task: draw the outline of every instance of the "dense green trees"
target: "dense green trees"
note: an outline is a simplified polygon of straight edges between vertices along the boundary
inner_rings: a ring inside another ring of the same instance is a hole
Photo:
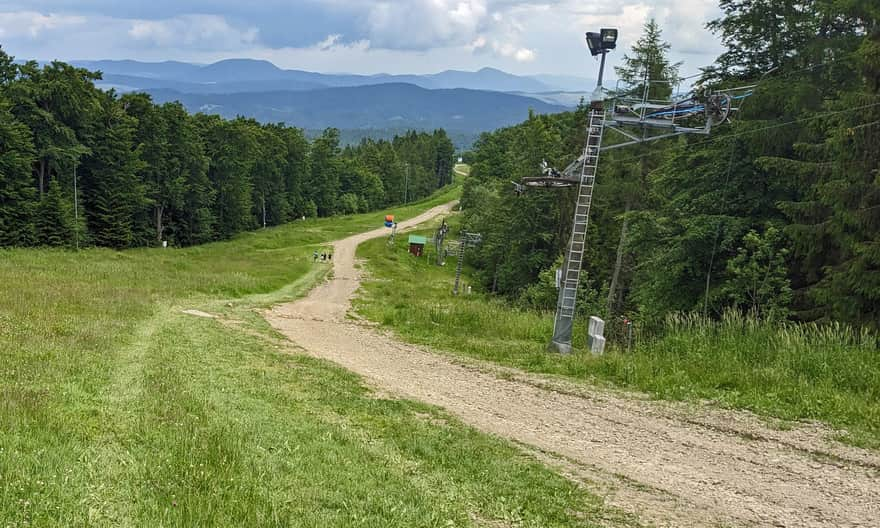
[[[721,0],[722,17],[709,24],[729,49],[706,70],[697,90],[757,83],[754,95],[743,102],[735,121],[717,129],[712,137],[683,137],[606,153],[601,162],[586,255],[582,305],[609,318],[624,314],[650,324],[675,311],[696,311],[714,317],[730,309],[755,312],[758,316],[841,322],[877,327],[880,323],[880,9],[871,3],[819,0],[790,4],[757,0]],[[583,148],[584,110],[566,115],[534,118],[518,126],[484,135],[468,158],[473,161],[473,176],[465,185],[466,227],[488,234],[485,245],[473,253],[473,262],[484,285],[529,306],[554,307],[552,276],[566,243],[572,197],[565,192],[534,191],[515,197],[509,182],[534,173],[541,156],[560,168]],[[617,73],[638,87],[648,69],[651,78],[676,79],[677,68],[667,60],[659,28],[650,22]],[[609,131],[606,143],[616,137]]]
[[[0,206],[0,245],[25,245],[34,241],[33,220],[36,193],[31,183],[32,169],[32,162],[35,153],[30,130],[10,112],[11,103],[0,94],[0,205]],[[3,65],[0,65],[0,74],[2,74]]]
[[[146,94],[119,95],[94,88],[99,74],[57,62],[41,67],[34,62],[18,64],[0,49],[0,246],[93,244],[117,248],[159,244],[166,240],[178,245],[191,245],[226,238],[245,230],[280,224],[298,218],[370,211],[385,206],[416,200],[451,182],[454,146],[444,132],[410,133],[390,141],[364,141],[360,146],[341,149],[338,130],[329,129],[310,144],[302,130],[276,124],[264,125],[250,119],[224,120],[216,116],[188,115],[180,103],[154,104]]]

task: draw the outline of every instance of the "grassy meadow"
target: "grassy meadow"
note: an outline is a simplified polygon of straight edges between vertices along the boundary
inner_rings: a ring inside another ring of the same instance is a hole
[[[329,266],[312,262],[312,252],[334,239],[382,225],[383,212],[342,218],[311,220],[240,236],[232,241],[186,249],[111,251],[2,250],[0,258],[0,527],[152,526],[366,526],[370,527],[461,526],[592,526],[609,515],[599,500],[527,457],[506,442],[475,432],[437,409],[412,402],[381,398],[364,387],[359,378],[329,364],[299,355],[294,348],[275,337],[255,309],[298,297],[327,273]],[[457,186],[423,203],[393,210],[401,220],[457,196]],[[186,308],[222,314],[229,323],[183,314]]]
[[[658,398],[689,401],[712,400],[725,407],[748,409],[765,416],[786,420],[821,420],[844,430],[843,439],[858,445],[880,448],[880,337],[856,333],[847,328],[765,324],[732,314],[717,322],[707,322],[698,317],[671,317],[662,337],[642,339],[628,353],[612,343],[607,354],[597,358],[585,351],[586,320],[577,325],[574,340],[577,352],[566,357],[546,352],[553,328],[553,314],[521,309],[481,292],[455,297],[451,295],[456,261],[451,256],[445,267],[435,267],[433,247],[426,258],[416,259],[408,254],[404,243],[390,250],[382,241],[371,241],[361,246],[359,256],[367,259],[371,280],[365,283],[355,307],[362,315],[393,330],[406,340],[459,354],[530,371],[644,391]],[[449,220],[455,238],[458,219],[453,216]]]

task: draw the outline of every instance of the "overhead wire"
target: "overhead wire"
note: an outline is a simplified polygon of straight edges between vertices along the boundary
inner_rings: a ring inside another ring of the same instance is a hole
[[[708,139],[669,149],[673,151],[702,145],[719,141],[783,127],[808,121],[813,119],[859,109],[869,108],[877,105],[869,105],[865,107],[858,107],[846,110],[827,112],[766,127]],[[851,60],[857,57],[857,52],[850,52],[840,57],[834,58],[802,68],[786,72],[771,78],[776,80],[786,79],[798,74],[815,70]],[[755,87],[752,91],[752,95],[762,83],[768,80],[766,76],[775,72],[777,67],[764,73],[760,79],[756,82]],[[636,161],[653,154],[649,152],[615,161],[622,162]],[[681,80],[686,80],[703,74],[690,75]]]
[[[833,116],[880,106],[880,102],[840,110],[824,112],[819,114],[753,129],[737,132],[665,149],[667,151],[676,151],[724,141],[735,138],[772,130]],[[618,163],[623,163],[639,160],[643,158],[655,154],[652,152],[620,159],[613,160]],[[863,125],[857,125],[857,127],[849,127],[854,129]]]

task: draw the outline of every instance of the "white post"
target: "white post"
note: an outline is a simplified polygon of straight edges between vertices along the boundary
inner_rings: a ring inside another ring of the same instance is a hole
[[[604,335],[604,330],[605,322],[598,317],[592,316],[589,321],[588,334],[588,345],[591,352],[595,355],[603,355],[606,342]]]

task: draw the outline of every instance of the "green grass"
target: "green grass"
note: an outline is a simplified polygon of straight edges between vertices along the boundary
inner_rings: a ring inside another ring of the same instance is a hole
[[[679,317],[670,319],[664,336],[643,341],[627,354],[611,346],[608,354],[598,358],[581,350],[567,357],[549,353],[545,350],[552,334],[553,314],[519,309],[483,293],[457,297],[451,295],[455,267],[452,258],[444,269],[408,255],[403,244],[391,250],[380,240],[361,245],[359,256],[369,259],[368,268],[374,280],[366,282],[356,306],[361,315],[387,326],[409,341],[529,371],[645,391],[658,398],[689,401],[712,400],[726,407],[748,409],[770,418],[823,421],[845,430],[844,439],[858,445],[880,448],[880,339],[876,336],[855,334],[846,328],[763,324],[732,315],[719,322],[706,322],[696,318]],[[584,347],[585,320],[576,326],[575,344]]]
[[[382,399],[368,391],[357,377],[331,365],[299,355],[273,336],[254,309],[302,295],[329,267],[312,263],[312,252],[330,240],[381,225],[383,213],[309,221],[244,235],[228,242],[187,249],[73,252],[14,249],[0,254],[0,526],[401,526],[480,526],[506,522],[513,526],[589,526],[608,515],[599,500],[527,457],[506,442],[476,432],[437,409],[412,402]],[[401,220],[457,196],[457,187],[426,202],[393,211]],[[186,308],[199,308],[240,321],[236,326],[181,314]]]

